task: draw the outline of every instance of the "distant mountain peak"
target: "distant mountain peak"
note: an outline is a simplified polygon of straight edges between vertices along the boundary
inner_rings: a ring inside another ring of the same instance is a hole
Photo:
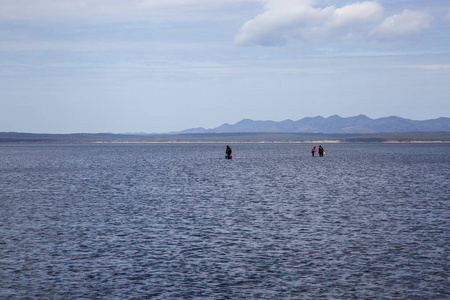
[[[340,117],[340,116],[336,114],[337,115],[333,115],[329,117],[327,118],[329,119],[342,119],[342,117]]]
[[[367,116],[363,114],[361,114],[352,118],[366,119],[373,120]]]

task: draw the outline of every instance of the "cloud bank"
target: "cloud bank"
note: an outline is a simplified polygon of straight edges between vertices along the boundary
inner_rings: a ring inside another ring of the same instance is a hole
[[[376,1],[355,2],[341,7],[331,6],[319,7],[320,1],[312,0],[268,0],[263,13],[244,23],[234,40],[237,45],[252,45],[275,46],[283,45],[292,40],[308,42],[315,41],[323,42],[330,39],[336,39],[345,40],[352,39],[356,40],[369,39],[385,40],[418,34],[423,30],[430,27],[432,17],[425,11],[417,11],[405,10],[400,14],[384,17],[384,10],[382,5]]]

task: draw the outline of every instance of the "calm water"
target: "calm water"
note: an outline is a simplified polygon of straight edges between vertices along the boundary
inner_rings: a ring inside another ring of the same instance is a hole
[[[0,145],[0,299],[450,299],[450,267],[450,145],[360,144],[325,144],[325,158],[312,158],[309,151],[313,145],[297,144],[232,144],[233,160],[224,160],[224,144],[142,145]]]

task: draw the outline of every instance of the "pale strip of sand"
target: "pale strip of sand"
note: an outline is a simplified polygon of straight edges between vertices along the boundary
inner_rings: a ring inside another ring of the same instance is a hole
[[[386,141],[381,143],[389,143],[398,144],[396,143],[403,144],[426,144],[430,143],[435,144],[441,144],[450,143],[450,141]]]

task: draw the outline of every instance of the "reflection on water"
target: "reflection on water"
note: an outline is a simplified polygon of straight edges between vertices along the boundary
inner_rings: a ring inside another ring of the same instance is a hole
[[[450,223],[450,145],[325,144],[325,157],[310,157],[311,144],[233,144],[233,160],[224,160],[225,144],[153,144],[144,145],[0,145],[0,298],[71,299],[129,299],[133,298],[178,299],[206,298],[211,299],[448,299],[450,237],[448,231]]]

